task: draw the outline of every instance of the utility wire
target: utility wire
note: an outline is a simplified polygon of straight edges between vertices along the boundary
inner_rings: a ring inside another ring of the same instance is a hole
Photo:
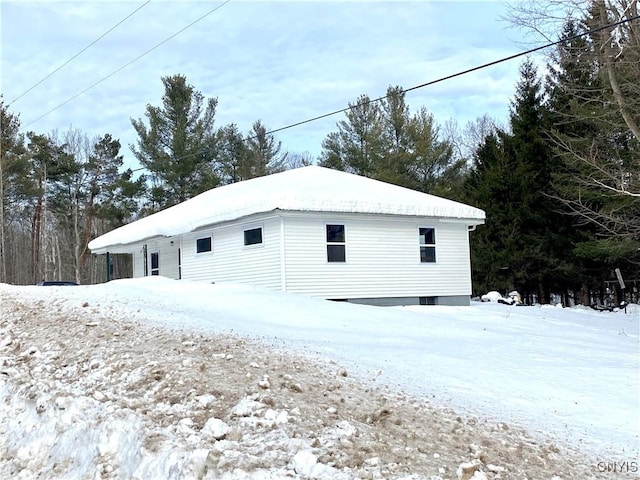
[[[216,11],[231,1],[232,0],[226,0],[219,5],[204,14],[183,28],[149,49],[96,82],[84,89],[50,110],[25,125],[27,127],[38,121],[53,112],[105,81],[137,61],[175,37]]]
[[[52,76],[79,56],[84,52],[103,38],[123,23],[148,4],[152,0],[148,0],[104,33],[65,62],[18,96],[10,102],[8,106],[12,105],[14,103],[28,93]]]
[[[400,93],[405,93],[438,83],[511,60],[517,58],[534,53],[538,51],[580,38],[609,28],[614,27],[636,20],[640,19],[640,15],[639,15],[584,32],[579,34],[540,46],[506,57],[477,66],[443,77],[425,83],[401,90]],[[348,111],[361,106],[381,101],[389,97],[389,95],[385,95],[380,97],[366,101],[338,110],[295,123],[266,132],[266,134],[271,134],[312,122],[331,116]],[[254,136],[246,139],[247,140],[258,138]]]
[[[443,77],[421,84],[408,88],[400,90],[401,94],[419,89],[479,70],[534,53],[541,50],[574,40],[578,38],[592,34],[608,28],[615,27],[636,20],[640,19],[640,15],[632,17],[578,34],[552,42],[515,54],[477,66]],[[385,95],[380,97],[362,102],[337,110],[268,131],[265,135],[269,135],[322,119],[341,113],[349,111],[359,107],[381,101],[389,97],[389,95]],[[178,161],[206,153],[206,149],[177,158],[174,161]],[[255,139],[259,136],[255,135],[242,140],[246,141]],[[143,170],[147,168],[143,167],[133,171]]]

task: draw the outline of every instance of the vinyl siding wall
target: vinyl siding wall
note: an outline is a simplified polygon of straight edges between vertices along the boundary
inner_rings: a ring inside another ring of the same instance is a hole
[[[138,245],[132,254],[133,256],[133,277],[135,278],[144,277],[144,268],[143,249],[142,245]]]
[[[468,231],[465,223],[448,223],[434,219],[410,219],[393,217],[358,215],[330,215],[309,214],[303,215],[290,214],[285,217],[285,230],[286,288],[289,292],[334,299],[358,298],[468,296],[471,290]],[[325,224],[345,224],[346,248],[346,263],[327,263]],[[435,227],[436,247],[436,263],[420,263],[418,227]]]
[[[182,279],[211,282],[235,282],[329,299],[440,297],[471,296],[471,280],[469,250],[469,234],[466,224],[433,219],[422,219],[371,215],[280,212],[280,215],[257,215],[241,221],[216,226],[169,239],[146,240],[150,275],[151,271],[151,252],[160,252],[160,275],[179,279],[177,249],[181,247]],[[345,224],[346,263],[331,263],[327,261],[326,224]],[[436,263],[420,263],[419,227],[435,227]],[[263,244],[244,246],[244,230],[262,226]],[[143,276],[143,243],[133,248],[134,277]],[[212,235],[212,252],[196,254],[196,239]]]
[[[148,240],[139,246],[139,254],[134,256],[134,262],[138,256],[139,260],[135,262],[141,265],[134,265],[134,273],[138,267],[141,275],[144,276],[144,264],[143,245],[147,244],[147,255],[148,275],[151,276],[152,267],[151,260],[151,254],[155,252],[159,253],[159,275],[169,278],[175,279],[179,279],[178,260],[178,251],[180,244],[179,237],[172,237],[170,238],[161,238]]]
[[[280,237],[280,217],[268,216],[257,216],[224,225],[220,225],[207,229],[202,229],[182,236],[182,279],[212,282],[233,282],[249,284],[275,290],[281,290]],[[263,244],[244,246],[244,230],[261,227]],[[196,253],[196,239],[212,235],[212,252]]]
[[[133,257],[133,278],[144,277],[144,245],[147,244],[147,254],[148,276],[151,276],[151,254],[155,252],[159,253],[159,275],[174,279],[179,279],[178,258],[179,239],[177,238],[166,238],[150,239],[138,244],[132,245],[129,250]]]

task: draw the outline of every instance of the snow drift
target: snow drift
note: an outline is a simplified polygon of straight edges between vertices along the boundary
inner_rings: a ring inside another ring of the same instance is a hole
[[[0,284],[0,398],[0,477],[5,478],[313,478],[432,478],[612,478],[606,467],[627,468],[616,478],[633,478],[638,456],[638,307],[630,306],[628,314],[575,309],[476,304],[470,307],[381,308],[340,304],[235,285],[209,285],[149,278],[78,287],[16,287]]]

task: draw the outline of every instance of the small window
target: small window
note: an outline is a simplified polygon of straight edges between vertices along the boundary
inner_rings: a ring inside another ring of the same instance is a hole
[[[159,254],[158,252],[155,252],[151,253],[151,275],[154,276],[158,276],[159,274]]]
[[[419,297],[419,304],[422,305],[436,305],[436,297]]]
[[[345,225],[327,224],[326,227],[327,255],[327,261],[333,263],[342,263],[346,262]]]
[[[211,252],[212,250],[212,240],[211,236],[207,237],[199,238],[196,241],[196,253],[200,253]]]
[[[259,244],[263,243],[262,236],[262,227],[258,228],[250,229],[244,231],[244,246]]]
[[[434,263],[436,260],[435,230],[434,228],[424,228],[419,228],[420,258],[421,263]]]

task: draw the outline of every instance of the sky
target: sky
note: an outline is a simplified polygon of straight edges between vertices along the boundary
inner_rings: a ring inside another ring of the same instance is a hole
[[[587,307],[519,306],[473,302],[471,306],[376,307],[323,300],[236,284],[177,281],[159,277],[146,277],[85,286],[51,287],[0,285],[0,346],[3,380],[0,384],[0,475],[4,478],[51,478],[112,478],[94,473],[109,466],[117,478],[204,478],[194,474],[182,474],[198,456],[204,460],[217,446],[229,450],[225,468],[241,467],[253,472],[214,478],[320,478],[452,478],[457,465],[474,454],[507,470],[507,478],[637,478],[639,449],[639,305],[630,305],[626,311],[599,312]],[[363,419],[386,394],[391,422],[382,424],[371,450],[360,450],[360,439],[347,455],[370,454],[382,444],[378,468],[399,451],[416,476],[337,471],[324,464],[322,475],[294,475],[287,463],[302,451],[310,453],[319,464],[339,456],[342,448],[330,434],[342,425],[364,438],[373,426]],[[209,441],[204,422],[211,414],[243,433],[242,441],[228,439],[224,445]],[[300,362],[299,355],[345,370],[329,379]],[[402,418],[403,402],[421,406],[424,401],[439,409],[429,416]],[[397,419],[416,441],[390,442]],[[412,463],[421,458],[446,466],[450,475],[432,476],[438,472]],[[364,392],[351,391],[347,380],[357,380],[369,388]],[[362,410],[346,411],[353,397],[364,406]],[[585,453],[580,461],[567,454],[567,449]],[[493,427],[487,437],[474,438],[486,426]],[[256,401],[269,397],[272,412],[268,417],[267,406]],[[462,434],[454,426],[461,423],[472,426]],[[290,394],[288,382],[298,382],[297,393]],[[618,470],[605,471],[615,461]],[[529,434],[514,438],[522,428]]]
[[[144,118],[146,104],[160,106],[163,92],[161,77],[180,73],[207,98],[217,97],[216,127],[234,123],[246,134],[257,119],[273,130],[346,107],[364,93],[373,98],[383,96],[390,85],[409,88],[526,50],[523,34],[503,19],[507,8],[498,1],[243,1],[96,1],[78,2],[28,1],[1,1],[1,92],[12,113],[19,113],[23,130],[44,133],[79,128],[91,138],[109,133],[121,141],[126,167],[139,167],[128,146],[137,140],[130,118]],[[412,112],[425,106],[441,125],[453,118],[461,127],[484,114],[505,123],[522,58],[407,93],[406,99]],[[322,141],[345,116],[340,114],[277,133],[285,151],[320,155]],[[28,90],[94,42],[91,46],[32,90]]]

